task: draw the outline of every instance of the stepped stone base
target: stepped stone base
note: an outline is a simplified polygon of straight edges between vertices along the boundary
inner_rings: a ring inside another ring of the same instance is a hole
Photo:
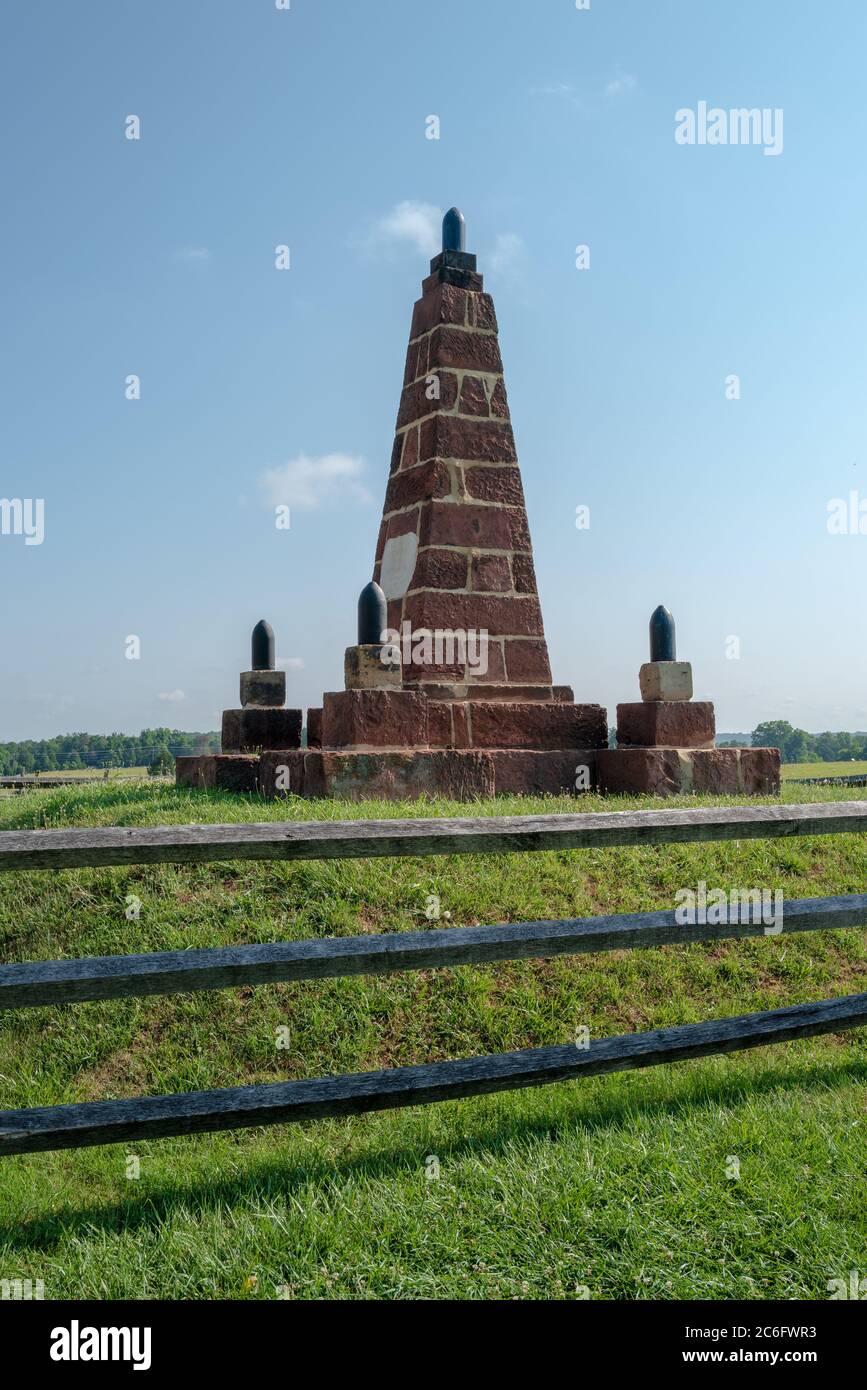
[[[257,793],[259,789],[259,756],[251,754],[218,754],[214,755],[188,755],[176,757],[176,786],[203,789],[215,789],[237,792]]]
[[[707,793],[721,795],[777,795],[780,789],[780,751],[774,748],[733,748],[620,747],[597,751],[598,788],[604,793],[668,795],[695,793]]]
[[[345,751],[309,749],[270,750],[258,756],[225,754],[178,757],[176,761],[177,786],[256,792],[268,798],[289,794],[306,797],[329,797],[354,800],[371,798],[410,799],[425,795],[461,800],[510,794],[568,794],[574,792],[579,779],[582,790],[595,787],[598,749],[532,750],[496,749],[446,749]]]

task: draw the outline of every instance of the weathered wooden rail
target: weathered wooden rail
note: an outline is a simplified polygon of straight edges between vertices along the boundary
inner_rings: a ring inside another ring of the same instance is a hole
[[[81,867],[160,862],[201,862],[241,859],[264,860],[323,859],[564,850],[826,834],[867,832],[867,801],[745,807],[727,807],[531,816],[404,820],[264,822],[260,823],[32,830],[0,832],[0,871]]]
[[[572,1044],[409,1067],[284,1083],[0,1112],[0,1155],[321,1118],[436,1101],[733,1051],[867,1024],[866,993],[763,1012],[593,1041],[585,1049]],[[10,964],[0,967],[0,1010],[359,974],[379,974],[525,958],[803,931],[867,925],[867,893],[791,901],[773,927],[759,920],[681,924],[675,911],[668,911],[156,953]],[[245,859],[296,859],[536,851],[867,831],[867,801],[767,807],[734,807],[554,816],[427,820],[268,822],[263,824],[0,832],[0,870],[58,869],[117,864]]]

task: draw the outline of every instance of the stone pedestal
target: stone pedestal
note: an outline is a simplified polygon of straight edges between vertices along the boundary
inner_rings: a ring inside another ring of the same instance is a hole
[[[388,689],[400,690],[402,686],[401,665],[391,654],[388,647],[380,643],[355,645],[346,649],[344,661],[345,687],[347,691]]]
[[[690,662],[670,661],[651,661],[642,665],[639,674],[639,683],[642,701],[688,701],[692,699],[693,691],[692,669]]]
[[[274,670],[253,670],[240,673],[240,702],[242,707],[281,707],[285,704],[286,688],[286,676],[284,671]]]
[[[248,753],[257,752],[264,748],[299,748],[301,741],[302,710],[294,709],[251,706],[241,709],[223,711],[222,723],[221,746],[222,753]]]

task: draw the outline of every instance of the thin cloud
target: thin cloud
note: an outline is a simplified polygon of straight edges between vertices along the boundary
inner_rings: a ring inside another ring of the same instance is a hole
[[[557,97],[577,107],[581,107],[582,104],[577,90],[573,84],[565,82],[554,82],[541,86],[530,87],[530,95],[536,96]]]
[[[383,216],[376,221],[364,245],[369,252],[409,245],[422,255],[434,256],[441,247],[441,231],[442,213],[440,209],[431,204],[414,200],[405,200],[398,203]]]
[[[304,658],[298,657],[284,657],[276,659],[276,664],[279,669],[288,670],[301,670],[305,669],[305,663]]]
[[[157,696],[158,700],[166,702],[179,703],[185,700],[185,692],[180,689],[176,689],[168,692],[160,692]]]
[[[524,241],[519,235],[511,231],[497,234],[493,247],[486,258],[486,263],[491,273],[503,278],[514,278],[520,271],[524,256]]]
[[[268,503],[273,506],[286,505],[302,510],[314,510],[334,499],[348,496],[357,501],[370,502],[371,496],[360,480],[366,465],[362,457],[336,452],[317,457],[300,454],[279,467],[268,470],[261,476],[260,481]]]
[[[614,97],[623,95],[634,90],[637,86],[637,79],[631,74],[620,72],[617,76],[608,81],[605,87],[605,95],[609,97]]]

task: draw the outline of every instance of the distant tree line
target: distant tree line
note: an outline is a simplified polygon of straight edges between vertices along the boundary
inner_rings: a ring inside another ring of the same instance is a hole
[[[783,763],[831,762],[855,760],[867,760],[867,732],[826,732],[811,734],[800,728],[795,728],[786,720],[774,720],[761,723],[751,733],[751,743],[753,747],[771,746],[780,748]]]
[[[219,752],[220,733],[196,733],[164,728],[143,729],[139,735],[118,734],[98,735],[74,733],[43,740],[32,740],[0,744],[0,775],[40,772],[59,772],[89,768],[150,767],[155,764],[170,769],[175,755]]]

